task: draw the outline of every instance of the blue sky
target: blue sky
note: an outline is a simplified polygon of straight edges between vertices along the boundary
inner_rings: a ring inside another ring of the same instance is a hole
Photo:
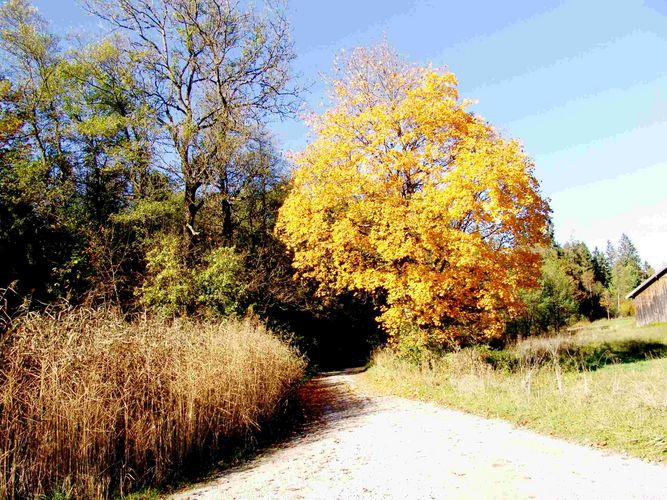
[[[663,0],[482,1],[416,0],[342,0],[334,1],[291,0],[290,9],[297,59],[294,67],[302,80],[312,85],[306,100],[310,110],[321,111],[325,93],[319,75],[328,71],[338,51],[372,43],[385,37],[401,54],[415,62],[447,67],[457,75],[462,97],[479,100],[472,110],[488,119],[506,135],[520,139],[535,162],[543,193],[551,199],[556,235],[561,243],[573,238],[604,249],[606,239],[617,241],[623,231],[632,238],[643,257],[656,267],[667,263],[667,148],[667,2]],[[69,29],[92,24],[73,0],[40,0],[35,3],[56,28]],[[307,130],[297,119],[273,125],[278,142],[283,149],[298,149],[307,142]]]

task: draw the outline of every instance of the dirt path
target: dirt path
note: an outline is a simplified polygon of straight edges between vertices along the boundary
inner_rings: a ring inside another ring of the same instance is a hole
[[[503,421],[484,419],[433,405],[399,398],[363,395],[354,389],[354,375],[347,373],[318,376],[304,388],[303,397],[309,420],[303,436],[267,452],[244,466],[227,471],[211,482],[176,495],[177,499],[275,498],[279,499],[438,498],[667,498],[667,467],[607,453],[518,429]]]

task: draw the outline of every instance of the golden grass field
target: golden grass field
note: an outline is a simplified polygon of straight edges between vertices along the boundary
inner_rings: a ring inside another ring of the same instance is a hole
[[[41,495],[83,498],[98,498],[124,494],[137,488],[163,484],[186,467],[209,462],[228,450],[231,443],[251,436],[278,411],[286,396],[304,375],[304,364],[301,358],[257,322],[224,320],[218,322],[137,320],[130,323],[112,311],[75,310],[55,315],[29,316],[13,331],[0,352],[0,498],[30,498]]]

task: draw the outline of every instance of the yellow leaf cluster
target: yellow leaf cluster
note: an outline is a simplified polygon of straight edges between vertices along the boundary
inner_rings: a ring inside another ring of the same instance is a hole
[[[323,292],[368,291],[384,296],[385,306],[379,320],[391,335],[410,325],[440,343],[449,343],[473,332],[485,337],[501,333],[505,322],[522,308],[517,291],[534,285],[541,261],[535,247],[544,243],[549,210],[533,174],[533,164],[516,141],[503,139],[493,127],[469,111],[458,96],[456,79],[452,73],[407,66],[384,51],[358,50],[348,61],[345,73],[332,84],[334,106],[314,121],[315,139],[296,156],[291,191],[279,214],[277,234],[294,253],[294,264],[301,276],[317,280]]]

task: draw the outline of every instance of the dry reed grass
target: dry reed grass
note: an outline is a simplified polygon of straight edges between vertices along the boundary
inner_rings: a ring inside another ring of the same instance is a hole
[[[103,498],[149,484],[158,485],[172,478],[176,471],[224,453],[232,440],[253,432],[274,414],[286,395],[303,376],[304,362],[256,321],[197,322],[188,320],[168,322],[146,318],[129,323],[112,311],[75,310],[52,316],[35,314],[24,319],[0,349],[0,498],[22,498],[57,492],[71,498]]]

